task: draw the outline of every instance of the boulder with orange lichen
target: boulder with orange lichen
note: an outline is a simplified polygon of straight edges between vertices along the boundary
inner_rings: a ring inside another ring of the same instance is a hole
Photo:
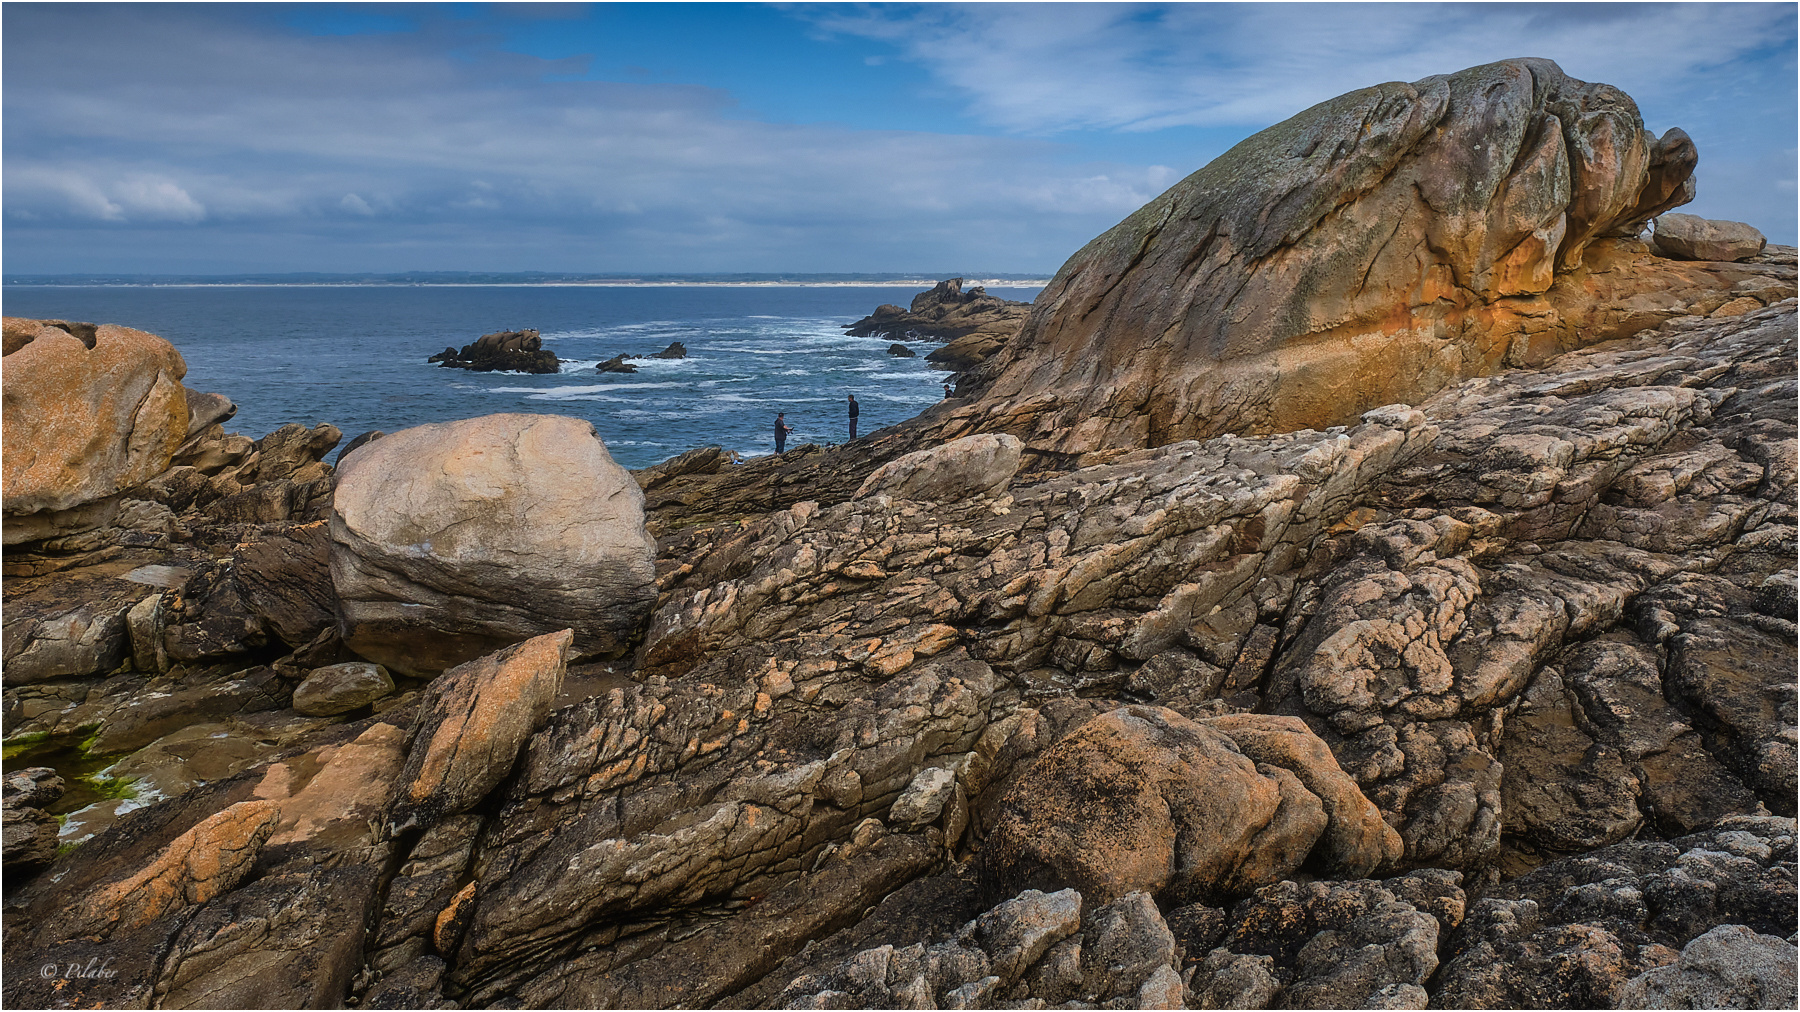
[[[1333,864],[1365,873],[1400,857],[1400,839],[1337,766],[1326,747],[1300,721],[1247,715],[1195,722],[1162,707],[1131,706],[1104,713],[1040,754],[1006,794],[985,854],[989,874],[1002,892],[1024,887],[1073,886],[1085,895],[1108,900],[1137,889],[1183,901],[1233,897],[1293,874],[1329,833]]]
[[[433,682],[412,732],[413,745],[388,822],[394,834],[416,826],[430,826],[443,817],[460,813],[477,803],[507,776],[526,741],[542,726],[560,690],[574,632],[566,630],[534,638],[450,670]]]
[[[1695,147],[1681,129],[1650,135],[1632,99],[1614,87],[1575,80],[1547,59],[1513,59],[1408,83],[1381,84],[1333,98],[1243,141],[1075,253],[1038,296],[1020,332],[957,386],[965,401],[933,422],[944,439],[976,432],[1012,432],[1036,450],[1070,453],[1156,445],[1225,432],[1276,432],[1346,423],[1365,410],[1396,401],[1415,403],[1462,378],[1542,361],[1563,350],[1626,334],[1677,314],[1695,291],[1723,291],[1752,274],[1659,261],[1634,239],[1646,220],[1694,198]]]
[[[0,482],[7,545],[28,542],[103,525],[117,512],[116,495],[165,471],[186,434],[189,413],[182,381],[187,365],[175,348],[162,338],[126,327],[7,317],[4,323],[4,420],[7,431]]]

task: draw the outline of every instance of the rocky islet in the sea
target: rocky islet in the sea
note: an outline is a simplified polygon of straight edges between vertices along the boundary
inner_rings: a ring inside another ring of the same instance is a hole
[[[945,342],[925,357],[934,367],[955,371],[973,368],[992,354],[1019,329],[1032,305],[988,295],[981,285],[963,291],[963,277],[939,281],[933,288],[914,297],[909,308],[883,304],[874,313],[843,328],[848,336],[878,336],[896,340],[929,340]],[[892,344],[888,353],[909,358],[917,354],[903,344]]]
[[[326,464],[339,432],[291,425],[256,442],[222,433],[230,403],[181,388],[181,358],[151,334],[55,321],[6,322],[6,835],[5,998],[10,1005],[477,1007],[1792,1007],[1795,1000],[1795,251],[1773,246],[1729,262],[1667,260],[1633,230],[1692,195],[1693,145],[1645,135],[1627,98],[1536,60],[1350,94],[1253,138],[1185,183],[1077,255],[959,397],[848,448],[805,447],[740,465],[710,446],[628,475],[574,419],[512,414],[388,434]],[[59,792],[80,789],[81,756],[144,772],[162,795],[53,855]],[[78,445],[22,424],[15,375],[91,391]],[[1430,236],[1428,259],[1397,258],[1362,242],[1373,225]],[[1229,279],[1271,301],[1255,327],[1234,331]],[[1479,166],[1451,159],[1448,138],[1502,149]],[[1360,115],[1383,144],[1330,142]],[[1326,393],[1286,389],[1283,370],[1331,383]],[[1418,304],[1407,271],[1441,286]]]
[[[427,360],[446,368],[458,368],[481,372],[504,371],[551,375],[559,371],[560,363],[554,352],[543,348],[539,332],[533,328],[515,331],[504,331],[486,334],[459,350],[449,347]]]

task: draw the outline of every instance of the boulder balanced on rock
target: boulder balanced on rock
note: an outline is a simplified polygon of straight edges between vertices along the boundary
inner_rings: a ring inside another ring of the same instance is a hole
[[[630,474],[613,461],[587,421],[559,416],[500,414],[403,430],[366,445],[344,461],[331,522],[331,568],[344,640],[357,654],[403,673],[433,673],[519,640],[568,627],[574,631],[573,657],[612,654],[624,649],[654,603],[654,541],[644,529],[642,493]]]
[[[1654,247],[1663,255],[1685,260],[1734,261],[1745,259],[1763,252],[1767,241],[1759,230],[1743,222],[1704,219],[1693,215],[1674,213],[1657,217],[1654,232]]]

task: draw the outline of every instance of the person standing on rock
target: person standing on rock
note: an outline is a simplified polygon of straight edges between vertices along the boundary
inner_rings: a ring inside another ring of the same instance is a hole
[[[782,454],[785,450],[786,437],[794,430],[784,422],[784,412],[778,412],[775,418],[774,427],[775,451],[777,455]]]
[[[944,399],[948,400],[952,398],[952,386],[949,382],[943,383]]]
[[[853,394],[847,395],[848,401],[848,414],[849,440],[854,441],[857,437],[859,406]]]

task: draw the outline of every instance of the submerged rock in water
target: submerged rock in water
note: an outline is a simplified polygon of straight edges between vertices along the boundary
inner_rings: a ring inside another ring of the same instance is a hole
[[[503,414],[403,430],[366,445],[344,462],[331,521],[331,567],[345,643],[363,657],[404,673],[434,673],[494,649],[560,628],[574,629],[574,657],[617,653],[628,645],[653,603],[655,543],[644,529],[641,492],[630,474],[613,462],[588,422],[561,416]]]
[[[963,292],[963,278],[945,280],[913,299],[909,310],[893,305],[880,305],[873,314],[844,328],[849,336],[878,336],[902,340],[936,339],[950,342],[926,355],[927,361],[936,367],[954,370],[968,369],[986,359],[1018,331],[1032,305],[989,296],[980,285]],[[902,344],[892,344],[888,353],[900,357],[914,357],[916,353]]]

